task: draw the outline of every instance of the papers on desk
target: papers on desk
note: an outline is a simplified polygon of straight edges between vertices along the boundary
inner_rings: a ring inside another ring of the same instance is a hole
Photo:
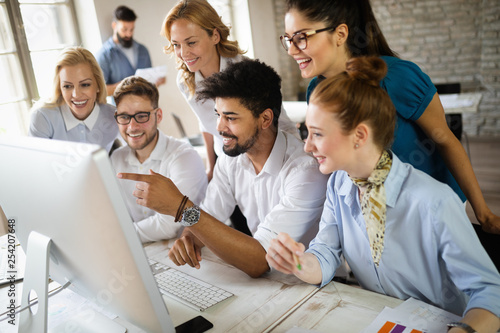
[[[386,307],[379,314],[373,322],[360,333],[441,333],[447,331],[447,324],[462,319],[458,316],[418,300],[410,298],[394,309]]]
[[[154,84],[161,78],[166,78],[167,74],[167,67],[168,66],[164,65],[162,66],[158,66],[147,68],[137,69],[135,75],[139,76],[145,79]]]

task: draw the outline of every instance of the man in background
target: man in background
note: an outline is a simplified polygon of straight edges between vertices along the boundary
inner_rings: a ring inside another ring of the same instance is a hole
[[[99,64],[102,69],[106,83],[107,95],[112,96],[118,84],[125,78],[135,74],[137,69],[147,68],[152,67],[150,56],[146,47],[133,39],[135,24],[137,17],[133,10],[125,6],[118,6],[114,12],[114,18],[112,24],[113,34],[109,39],[104,42],[102,47],[98,52],[96,57]],[[157,86],[165,83],[166,79],[164,77],[155,82]]]

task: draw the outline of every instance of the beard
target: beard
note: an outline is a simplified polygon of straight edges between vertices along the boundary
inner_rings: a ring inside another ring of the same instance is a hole
[[[123,48],[128,48],[132,47],[133,42],[133,38],[127,39],[122,38],[118,32],[117,34],[117,38],[121,46],[125,47]]]
[[[235,157],[245,153],[254,146],[254,145],[257,140],[259,134],[259,130],[260,129],[256,128],[253,135],[245,142],[240,145],[236,140],[236,144],[231,148],[224,146],[223,147],[223,152],[227,155],[231,157]],[[232,138],[237,140],[239,139],[235,136],[226,134],[224,132],[220,132],[221,135],[225,137]]]

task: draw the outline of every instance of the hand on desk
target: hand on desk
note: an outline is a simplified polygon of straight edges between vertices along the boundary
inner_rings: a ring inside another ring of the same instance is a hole
[[[172,181],[162,175],[150,170],[150,175],[127,173],[119,173],[117,178],[137,181],[136,188],[133,194],[137,199],[138,204],[154,210],[159,213],[167,215],[175,216],[178,208],[183,198],[183,194],[180,192]]]
[[[204,246],[202,242],[187,229],[184,230],[180,238],[175,241],[171,249],[169,250],[168,255],[172,262],[178,266],[181,266],[187,264],[192,267],[199,269],[201,264],[199,263],[202,259],[201,254],[201,248]]]

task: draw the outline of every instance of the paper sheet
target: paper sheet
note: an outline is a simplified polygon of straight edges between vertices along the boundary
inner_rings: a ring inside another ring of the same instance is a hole
[[[454,321],[458,321],[462,318],[458,316],[418,300],[410,298],[394,309],[386,307],[379,314],[373,322],[360,333],[441,333],[447,331],[447,324]]]
[[[154,84],[158,81],[158,79],[166,77],[167,73],[167,67],[168,66],[164,65],[162,66],[158,66],[147,68],[137,69],[135,75],[139,76],[145,79]]]

